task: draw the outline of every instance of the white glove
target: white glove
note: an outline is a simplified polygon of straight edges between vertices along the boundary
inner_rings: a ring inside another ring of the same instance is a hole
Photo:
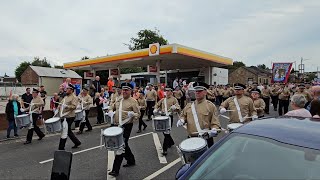
[[[21,113],[22,112],[24,112],[26,111],[22,108],[20,108]]]
[[[181,119],[177,121],[177,127],[182,127],[184,124],[186,122],[182,119]]]
[[[65,104],[62,104],[62,105],[63,108],[67,108],[69,106]]]
[[[176,110],[177,109],[175,105],[172,105],[171,108],[172,110]]]
[[[257,115],[253,115],[252,118],[252,120],[257,120],[258,118],[258,116]]]
[[[208,133],[209,134],[209,138],[213,137],[217,135],[217,131],[216,128],[211,129]]]
[[[110,117],[113,117],[115,113],[116,112],[110,111],[106,114]]]
[[[132,118],[134,116],[134,112],[133,111],[129,111],[128,114],[128,118]]]
[[[223,114],[227,112],[228,111],[224,108],[221,108],[220,110],[220,114]]]

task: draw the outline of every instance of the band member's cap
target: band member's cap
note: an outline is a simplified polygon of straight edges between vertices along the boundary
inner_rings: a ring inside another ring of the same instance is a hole
[[[88,91],[90,90],[86,87],[85,87],[82,89]]]
[[[39,93],[39,90],[34,88],[33,87],[33,91],[31,92],[35,93]]]
[[[193,85],[194,89],[197,90],[205,90],[209,88],[209,85],[203,82],[194,82]]]
[[[305,84],[298,84],[298,87],[301,88],[305,88]]]
[[[167,91],[173,91],[173,88],[169,86],[166,86],[165,89]]]
[[[256,93],[261,94],[261,91],[258,89],[254,89],[249,92],[251,93]]]
[[[240,83],[235,83],[234,85],[234,89],[237,90],[242,90],[246,89],[246,86]]]
[[[133,86],[129,83],[122,83],[121,85],[121,89],[127,89],[132,90],[133,88]]]
[[[71,89],[74,90],[76,88],[70,83],[69,82],[67,89]]]

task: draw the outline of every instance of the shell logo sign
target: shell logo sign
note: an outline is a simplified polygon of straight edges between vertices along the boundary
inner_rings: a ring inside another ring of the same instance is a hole
[[[159,43],[155,43],[153,44],[149,44],[149,56],[152,56],[159,55],[160,49],[160,44]]]

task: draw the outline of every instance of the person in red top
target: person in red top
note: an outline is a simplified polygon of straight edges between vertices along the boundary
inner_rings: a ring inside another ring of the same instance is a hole
[[[158,95],[159,101],[164,98],[164,86],[161,86],[158,91]]]
[[[114,91],[112,87],[116,85],[115,84],[113,80],[113,77],[111,76],[107,79],[109,79],[107,83],[109,96],[110,98],[113,92],[114,94]]]

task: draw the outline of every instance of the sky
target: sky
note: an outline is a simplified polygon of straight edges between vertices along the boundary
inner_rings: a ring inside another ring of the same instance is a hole
[[[316,71],[320,63],[320,0],[203,0],[199,1],[193,0],[164,0],[160,1],[140,0],[75,0],[56,0],[52,1],[36,0],[8,0],[0,2],[0,75],[14,75],[15,68],[23,61],[32,61],[35,56],[42,58],[46,57],[52,65],[61,65],[66,62],[78,61],[84,56],[94,57],[122,53],[130,50],[123,44],[129,42],[131,37],[135,37],[137,32],[142,29],[159,29],[161,34],[171,43],[176,43],[231,58],[235,61],[242,61],[248,66],[252,65],[265,64],[270,67],[272,62],[299,62],[302,56],[305,60],[305,71]]]

